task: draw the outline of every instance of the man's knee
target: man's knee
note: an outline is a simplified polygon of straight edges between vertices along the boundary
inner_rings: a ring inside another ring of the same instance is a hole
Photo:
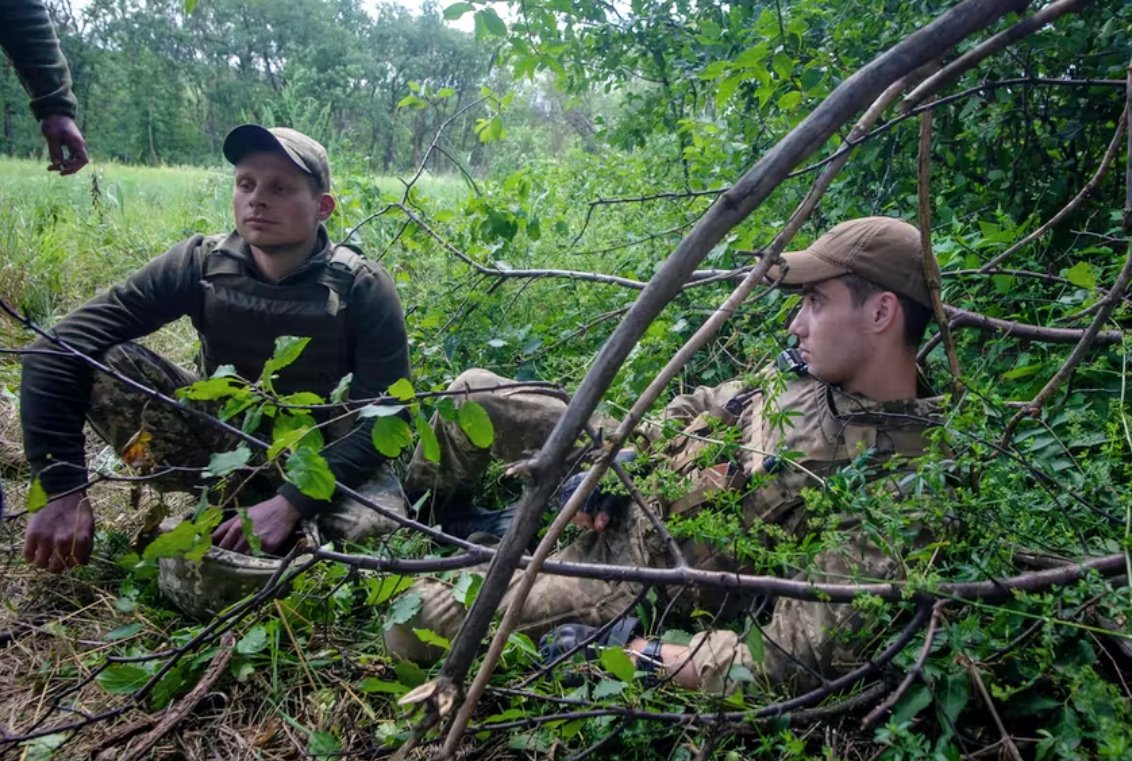
[[[514,382],[512,380],[485,369],[479,368],[471,368],[460,373],[448,387],[450,392],[471,390],[473,394],[481,389],[492,389],[501,385]]]
[[[387,652],[400,659],[412,661],[421,665],[430,665],[442,658],[443,652],[438,646],[425,644],[415,633],[411,624],[400,623],[392,625],[384,632],[384,639]]]

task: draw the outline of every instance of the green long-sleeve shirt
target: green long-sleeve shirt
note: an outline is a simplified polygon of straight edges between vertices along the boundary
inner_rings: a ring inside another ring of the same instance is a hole
[[[205,318],[204,237],[198,235],[180,242],[127,279],[66,316],[52,328],[56,336],[86,356],[96,356],[116,344],[142,337],[181,317],[189,316],[204,345],[223,347],[208,358],[209,365],[233,364],[247,377],[258,378],[265,357],[270,356],[277,335],[248,335],[240,342],[224,341],[241,325],[215,324]],[[27,458],[49,496],[77,488],[86,482],[83,426],[93,381],[91,367],[77,358],[54,352],[25,355],[21,392],[21,419]],[[348,296],[345,323],[348,352],[344,364],[352,374],[350,400],[377,398],[396,380],[410,377],[409,355],[402,309],[390,276],[376,264],[362,267],[355,275]],[[372,475],[383,459],[371,442],[372,417],[323,450],[328,464],[338,481],[353,488]],[[320,280],[333,251],[324,229],[320,228],[318,241],[310,259],[269,289],[280,303],[294,300],[296,291]],[[225,255],[241,263],[241,277],[263,284],[247,244],[234,233],[217,246]],[[284,484],[278,491],[307,516],[317,511],[323,504],[302,494],[292,484]],[[42,338],[35,348],[57,350],[55,345]],[[258,357],[255,367],[248,366],[248,357]],[[307,389],[325,395],[330,389]],[[66,462],[72,467],[47,467]]]
[[[70,72],[45,6],[38,0],[0,0],[0,45],[9,57],[31,99],[30,108],[38,120],[56,113],[74,118],[77,110],[77,102],[71,90]]]

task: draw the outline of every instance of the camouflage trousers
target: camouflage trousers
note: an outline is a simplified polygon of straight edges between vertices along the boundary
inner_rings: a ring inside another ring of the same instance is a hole
[[[209,484],[201,478],[201,469],[207,466],[213,453],[230,451],[239,443],[236,437],[180,406],[174,406],[154,399],[104,373],[95,372],[87,420],[94,431],[112,447],[124,461],[142,472],[155,474],[149,483],[159,491],[198,492]],[[148,349],[130,341],[110,348],[100,357],[104,364],[133,381],[172,398],[176,390],[199,380],[195,375]],[[393,531],[398,524],[352,498],[338,498],[316,517],[320,535],[326,539],[352,541]],[[386,463],[372,477],[356,489],[362,496],[400,515],[406,515],[405,500],[396,476]],[[230,494],[234,503],[249,506],[270,497],[281,483],[273,469],[264,469]],[[205,404],[196,408],[213,414],[216,409]]]

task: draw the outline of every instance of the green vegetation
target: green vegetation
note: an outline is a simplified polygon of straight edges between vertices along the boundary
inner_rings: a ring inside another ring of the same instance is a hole
[[[443,15],[474,15],[476,32],[465,36],[442,25],[437,7],[418,17],[384,6],[374,21],[352,2],[200,3],[190,15],[178,1],[139,5],[97,1],[79,18],[61,18],[95,163],[75,178],[55,179],[30,160],[0,161],[0,298],[44,326],[186,235],[228,228],[228,172],[168,164],[216,165],[224,130],[246,118],[284,122],[328,137],[339,209],[330,226],[336,238],[359,225],[356,241],[393,274],[407,312],[417,392],[439,390],[468,366],[576,386],[637,290],[565,277],[505,278],[506,270],[551,268],[646,281],[715,197],[857,68],[950,5],[938,2],[821,3],[565,2],[455,3]],[[568,716],[573,708],[683,712],[754,711],[783,697],[753,678],[723,703],[645,682],[610,655],[580,687],[558,675],[537,679],[526,694],[490,690],[466,742],[476,755],[570,756],[608,738],[604,757],[681,759],[704,757],[955,759],[1018,748],[1027,759],[1126,758],[1132,751],[1128,581],[1094,576],[1047,592],[1017,592],[1005,603],[955,603],[944,610],[919,678],[875,728],[861,730],[859,718],[884,698],[815,726],[747,719],[725,731],[638,718]],[[966,396],[949,404],[937,451],[921,462],[905,509],[863,487],[861,468],[849,468],[807,498],[818,528],[804,538],[744,533],[724,510],[674,525],[682,535],[727,539],[765,573],[792,573],[842,539],[833,516],[855,514],[905,555],[907,577],[918,586],[1006,577],[1062,561],[1130,551],[1132,448],[1129,422],[1127,337],[1095,346],[1067,383],[1003,445],[1006,423],[1062,366],[1072,347],[959,329],[954,335]],[[1096,4],[1059,20],[965,75],[940,95],[967,93],[936,108],[932,161],[933,238],[946,303],[987,316],[1045,327],[1084,328],[1125,258],[1123,150],[1083,204],[991,273],[973,272],[1064,208],[1097,169],[1125,104],[1123,82],[1132,41],[1132,6]],[[393,701],[431,675],[383,652],[383,620],[409,620],[419,602],[402,576],[322,562],[299,577],[284,595],[237,621],[231,647],[210,638],[164,672],[138,708],[154,713],[190,692],[220,653],[231,652],[214,690],[225,694],[185,719],[161,747],[188,757],[264,758],[383,753],[408,738],[411,727]],[[6,521],[3,623],[16,640],[0,653],[0,725],[20,732],[68,718],[56,705],[95,713],[121,704],[160,670],[163,658],[108,664],[106,656],[150,656],[194,642],[206,629],[176,613],[156,593],[154,557],[130,543],[165,505],[126,484],[97,485],[97,562],[61,580],[34,574],[17,558],[24,521]],[[840,219],[875,213],[916,219],[917,119],[893,122],[859,147],[793,246],[799,247]],[[794,298],[771,290],[751,299],[679,376],[671,391],[740,376],[762,367],[781,345]],[[651,326],[604,398],[605,411],[620,416],[733,286],[721,281],[683,291]],[[809,186],[813,172],[788,181],[708,255],[701,267],[732,271],[772,240]],[[27,744],[28,758],[80,758],[136,713],[77,732],[49,735]],[[4,393],[0,452],[11,510],[27,503],[13,396]],[[913,607],[862,598],[876,652],[894,640]],[[533,642],[514,634],[492,686],[514,688],[531,669]],[[443,552],[423,538],[403,533],[359,550],[377,557],[420,557]],[[172,357],[189,363],[195,352],[190,326],[178,324],[153,340]],[[33,123],[17,120],[1,145],[21,157],[37,149]],[[454,594],[470,603],[479,587],[478,574],[449,572]],[[894,682],[913,667],[925,639],[920,633],[895,661]],[[950,389],[947,361],[937,348],[926,361],[937,389]],[[449,155],[426,154],[441,123],[480,96],[486,100],[449,124],[438,143]],[[488,500],[502,506],[516,494],[513,479],[489,484]],[[28,334],[8,320],[0,328],[4,347],[25,346]],[[657,494],[680,486],[659,469],[640,485]],[[18,357],[0,361],[0,383],[17,391]],[[1125,331],[1132,316],[1123,298],[1104,330]],[[677,642],[713,621],[708,613],[665,636]],[[23,103],[10,75],[0,91],[5,104]],[[116,473],[113,459],[91,442],[93,461]],[[405,185],[420,161],[428,170],[408,191]],[[935,535],[925,547],[914,535],[923,526]],[[844,137],[822,147],[815,161],[834,152]],[[564,707],[539,696],[586,701]],[[401,429],[376,442],[406,441]]]

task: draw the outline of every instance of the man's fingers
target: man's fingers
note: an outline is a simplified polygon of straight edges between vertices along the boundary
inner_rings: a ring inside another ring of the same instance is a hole
[[[594,527],[593,518],[590,514],[579,511],[573,516],[572,521],[575,525],[583,529],[589,530],[593,530]]]

